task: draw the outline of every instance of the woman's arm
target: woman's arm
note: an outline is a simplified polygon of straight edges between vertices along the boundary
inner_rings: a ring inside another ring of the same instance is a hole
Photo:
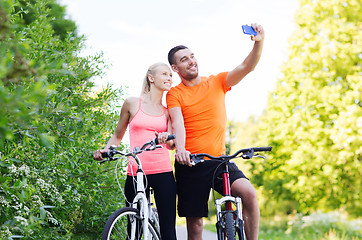
[[[168,110],[166,111],[167,119],[167,132],[169,133],[173,133],[172,129],[172,125],[170,117]],[[171,140],[166,142],[167,144],[167,148],[171,150],[175,149],[175,144],[174,140]]]
[[[132,106],[132,100],[128,98],[129,99],[126,99],[121,109],[119,121],[118,122],[115,130],[113,134],[107,143],[104,149],[101,149],[94,152],[94,159],[99,160],[103,160],[102,155],[102,153],[108,151],[108,150],[111,145],[115,145],[118,146],[122,140],[128,126],[131,114],[130,115],[130,110]]]

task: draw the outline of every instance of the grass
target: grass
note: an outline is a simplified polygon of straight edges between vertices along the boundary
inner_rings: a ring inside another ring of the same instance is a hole
[[[299,214],[286,216],[277,216],[266,218],[261,217],[259,232],[259,240],[358,240],[362,239],[362,219],[349,220],[346,216],[339,212],[323,213],[317,212],[308,216],[304,216]],[[216,232],[215,224],[216,220],[215,216],[208,218],[204,218],[204,229],[211,231]],[[90,233],[88,234],[83,233],[78,235],[73,235],[72,240],[99,239],[99,235]],[[185,225],[186,223],[185,218],[181,218],[177,217],[177,225]]]
[[[298,240],[296,239],[305,240],[359,240],[362,236],[362,219],[349,220],[342,214],[338,212],[333,212],[329,213],[314,213],[309,216],[296,215],[292,216],[278,216],[267,218],[261,218],[259,232],[259,239],[262,240]],[[215,219],[204,219],[204,229],[216,232],[215,223]]]

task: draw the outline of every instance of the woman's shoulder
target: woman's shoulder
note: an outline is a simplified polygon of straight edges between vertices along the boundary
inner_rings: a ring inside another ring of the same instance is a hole
[[[129,97],[127,98],[126,98],[123,104],[123,108],[124,108],[130,111],[136,109],[138,109],[139,103],[139,98],[135,97]]]
[[[132,105],[137,104],[137,106],[139,102],[139,98],[137,97],[129,97],[125,99],[124,103],[130,105],[128,104]]]
[[[122,111],[127,111],[130,115],[131,116],[130,119],[135,115],[138,110],[139,106],[139,98],[135,97],[127,97],[124,102],[122,107]]]

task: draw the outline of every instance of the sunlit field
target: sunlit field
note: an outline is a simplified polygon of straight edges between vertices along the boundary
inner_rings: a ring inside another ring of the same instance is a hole
[[[259,239],[262,240],[287,239],[322,240],[354,240],[361,239],[362,233],[362,219],[348,220],[345,215],[338,212],[333,212],[329,213],[314,213],[309,216],[296,215],[292,216],[277,216],[270,218],[261,218],[260,227]],[[205,219],[205,229],[216,232],[215,223],[214,225],[215,220],[211,219],[209,220]]]

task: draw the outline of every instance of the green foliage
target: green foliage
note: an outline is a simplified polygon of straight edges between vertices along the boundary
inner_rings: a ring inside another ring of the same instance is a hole
[[[106,66],[102,59],[102,55],[83,57],[79,56],[84,40],[71,34],[63,38],[55,33],[51,15],[53,1],[34,1],[24,10],[24,1],[5,0],[0,2],[0,160],[0,239],[24,235],[26,239],[68,239],[76,232],[94,232],[99,233],[107,217],[123,200],[116,185],[112,169],[109,165],[99,166],[92,158],[93,151],[103,145],[113,131],[118,116],[116,102],[121,98],[122,90],[115,90],[108,86],[97,93],[93,93],[92,77],[101,77]],[[22,17],[31,8],[32,20],[27,23]]]
[[[251,117],[245,122],[235,122],[229,121],[227,128],[229,131],[228,140],[230,143],[230,153],[233,154],[238,150],[243,148],[247,148],[255,146],[257,138],[257,120],[255,117]],[[245,175],[249,178],[252,176],[249,170],[252,164],[256,164],[254,163],[260,164],[260,161],[255,158],[250,161],[243,159],[238,159],[234,161],[238,167],[242,170]]]
[[[283,239],[288,240],[294,240],[298,239],[309,240],[356,240],[361,238],[362,234],[362,221],[357,219],[355,220],[351,220],[347,218],[346,214],[336,211],[328,213],[315,212],[309,215],[296,214],[286,215],[275,215],[272,217],[262,217],[260,221],[259,236],[259,240],[279,240]],[[216,233],[216,218],[209,221],[205,220],[205,228]]]
[[[362,232],[362,223],[358,220],[348,220],[345,214],[338,212],[325,213],[317,212],[308,216],[304,216],[300,214],[285,216],[279,216],[279,215],[261,220],[259,239],[308,239],[315,240],[319,239],[332,240],[360,239]]]
[[[360,2],[355,0],[347,1],[339,0],[315,1],[303,0],[296,17],[298,28],[290,38],[289,59],[282,67],[283,77],[278,81],[275,91],[270,95],[266,113],[259,120],[257,145],[271,145],[273,150],[265,164],[253,164],[251,168],[252,180],[263,196],[262,211],[274,207],[273,211],[288,213],[295,211],[305,213],[317,210],[328,211],[336,209],[343,209],[353,216],[361,216],[362,208],[360,194],[362,190],[361,176],[362,128],[362,100],[361,61],[362,57],[361,6]]]
[[[54,31],[53,34],[59,36],[61,40],[66,39],[69,34],[76,37],[76,27],[75,23],[71,20],[65,18],[66,11],[64,6],[59,5],[56,0],[47,0],[46,5],[49,11],[48,10],[47,16]],[[37,18],[38,11],[37,7],[37,0],[19,0],[17,4],[14,7],[16,13],[20,15],[26,25],[28,25],[35,21]]]

